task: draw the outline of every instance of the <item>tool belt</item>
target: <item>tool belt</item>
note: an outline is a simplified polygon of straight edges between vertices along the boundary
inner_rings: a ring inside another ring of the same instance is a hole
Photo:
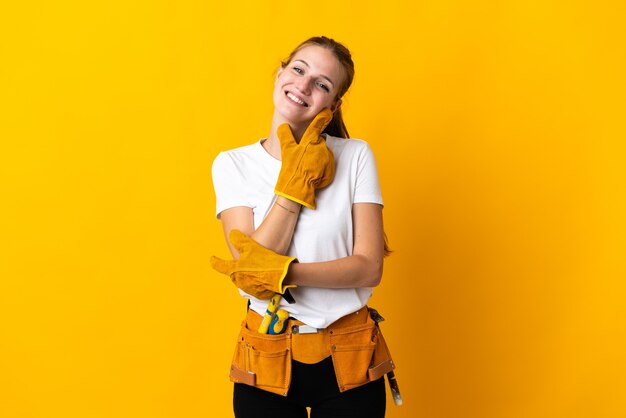
[[[290,318],[285,332],[277,335],[261,334],[256,332],[262,320],[262,316],[250,309],[242,323],[230,371],[230,381],[246,384],[280,395],[287,396],[291,380],[291,369],[292,359],[300,362],[314,364],[331,355],[340,392],[357,387],[378,379],[395,368],[388,348],[378,325],[379,320],[372,317],[382,319],[376,311],[365,306],[359,310],[343,317],[323,329],[317,329],[309,326],[300,321]]]

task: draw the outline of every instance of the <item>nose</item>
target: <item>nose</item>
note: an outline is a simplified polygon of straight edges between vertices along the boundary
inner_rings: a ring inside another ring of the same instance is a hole
[[[311,78],[307,76],[301,76],[303,77],[299,77],[296,81],[296,86],[301,93],[303,94],[310,95]]]

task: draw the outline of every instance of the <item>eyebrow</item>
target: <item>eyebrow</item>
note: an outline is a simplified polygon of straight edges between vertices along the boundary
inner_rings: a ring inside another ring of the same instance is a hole
[[[334,87],[334,82],[327,76],[322,74],[321,77],[329,81]],[[308,67],[310,68],[309,64],[303,60],[299,59],[293,61],[299,61],[303,63]]]

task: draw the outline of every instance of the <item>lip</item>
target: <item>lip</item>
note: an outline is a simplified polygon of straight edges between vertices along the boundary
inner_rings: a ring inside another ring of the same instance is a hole
[[[284,94],[288,101],[296,105],[303,107],[309,107],[309,105],[302,97],[297,94],[293,93],[292,91],[286,90],[285,89]],[[294,102],[290,97],[289,99],[288,94],[290,94],[298,98],[298,99],[304,103],[303,105],[299,105],[301,104]]]

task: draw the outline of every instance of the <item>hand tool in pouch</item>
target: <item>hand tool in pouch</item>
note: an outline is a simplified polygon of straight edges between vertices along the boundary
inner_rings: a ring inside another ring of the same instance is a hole
[[[403,402],[402,399],[397,381],[395,375],[396,374],[392,371],[391,371],[387,373],[387,376],[389,384],[393,399],[395,405],[400,406],[401,406]]]
[[[289,314],[286,310],[278,309],[274,315],[271,321],[269,328],[268,334],[272,335],[276,335],[281,334],[286,330],[287,325],[287,321],[289,318]]]
[[[270,300],[267,307],[262,321],[259,327],[258,332],[263,334],[267,334],[269,330],[270,325],[275,314],[277,310],[279,304],[282,298],[282,295],[278,293],[275,293]]]
[[[394,373],[395,372],[391,371],[387,373],[387,377],[393,399],[395,406],[401,406],[403,402],[402,398],[396,378]],[[369,311],[371,318],[375,321],[377,325],[381,322],[384,321],[384,317],[378,313],[378,311],[370,307]]]

